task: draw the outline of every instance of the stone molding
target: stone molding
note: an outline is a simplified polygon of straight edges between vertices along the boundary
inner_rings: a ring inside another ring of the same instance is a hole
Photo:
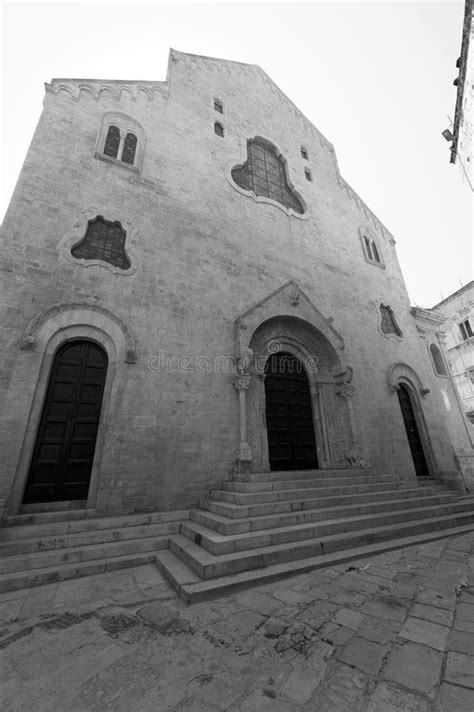
[[[279,202],[265,196],[257,195],[252,191],[248,191],[241,187],[233,180],[232,173],[233,169],[242,167],[248,158],[247,151],[247,142],[245,142],[245,148],[242,152],[240,157],[231,160],[227,162],[224,168],[224,174],[227,181],[230,186],[239,193],[244,196],[252,199],[257,203],[263,203],[274,206],[279,209],[287,215],[302,220],[307,220],[311,217],[311,213],[306,202],[301,194],[295,187],[289,175],[288,161],[278,149],[274,143],[263,137],[259,136],[255,136],[252,138],[259,138],[273,147],[278,156],[285,165],[286,180],[289,187],[293,192],[301,203],[304,210],[303,214],[295,212],[292,208],[288,208]]]
[[[412,367],[405,363],[399,362],[391,365],[387,372],[387,381],[390,391],[394,393],[400,389],[400,381],[406,380],[410,384],[417,389],[421,396],[425,396],[430,393],[430,390],[426,388],[417,373]]]
[[[109,321],[116,325],[122,333],[125,345],[124,363],[135,364],[137,361],[136,343],[133,335],[123,321],[117,316],[108,310],[98,305],[83,303],[62,303],[53,305],[38,313],[29,324],[20,340],[20,350],[29,351],[35,350],[40,332],[47,323],[53,320],[57,322],[55,331],[63,329],[68,325],[80,324],[97,326],[99,321]],[[88,314],[88,318],[84,319],[84,312]],[[97,319],[98,314],[102,319]]]
[[[114,275],[125,277],[132,275],[137,271],[139,265],[138,258],[138,252],[135,248],[136,241],[140,230],[120,215],[111,215],[107,208],[100,206],[89,206],[88,208],[76,212],[71,221],[71,227],[58,244],[57,248],[61,258],[73,265],[87,268],[94,266],[106,269]],[[126,233],[124,249],[131,265],[128,269],[124,270],[103,260],[80,258],[74,257],[71,253],[72,248],[84,238],[89,220],[95,219],[99,215],[112,222],[119,221]]]
[[[344,351],[345,347],[344,339],[333,326],[333,317],[326,318],[319,310],[300,286],[295,280],[290,280],[256,303],[242,314],[235,320],[236,330],[236,352],[239,356],[244,350],[249,348],[250,343],[253,333],[260,324],[269,319],[276,316],[296,316],[308,322],[321,332],[337,351]]]
[[[67,79],[54,78],[50,83],[45,83],[45,88],[46,92],[56,95],[62,92],[66,92],[73,101],[79,101],[82,93],[89,94],[94,100],[98,101],[104,93],[110,95],[115,101],[119,102],[122,98],[122,94],[128,94],[132,101],[137,101],[140,95],[144,95],[149,101],[153,101],[157,94],[166,96],[168,93],[168,86],[167,82],[145,81],[133,81],[129,82],[121,80]]]

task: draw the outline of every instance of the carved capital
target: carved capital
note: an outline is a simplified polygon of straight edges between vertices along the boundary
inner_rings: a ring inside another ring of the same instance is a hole
[[[342,384],[336,385],[335,393],[346,400],[352,399],[355,391],[355,387],[349,383],[344,383]]]
[[[23,337],[20,341],[20,347],[19,345],[20,350],[28,351],[32,351],[35,349],[36,345],[36,339],[34,336],[28,335]]]
[[[248,374],[241,374],[235,378],[232,382],[237,391],[248,390],[251,376]]]
[[[421,396],[425,396],[429,394],[430,393],[430,389],[426,388],[421,388],[420,391]]]

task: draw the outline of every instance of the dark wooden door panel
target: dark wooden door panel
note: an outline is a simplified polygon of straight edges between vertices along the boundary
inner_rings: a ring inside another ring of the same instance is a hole
[[[24,503],[55,501],[87,498],[107,365],[107,357],[102,348],[88,341],[67,343],[57,351],[53,364],[24,497]]]
[[[294,357],[286,352],[272,355],[266,365],[265,391],[266,399],[266,418],[270,466],[271,470],[311,469],[318,467],[314,435],[314,429],[308,380],[302,364]]]
[[[401,410],[408,439],[409,445],[417,476],[428,476],[429,473],[415,415],[408,390],[402,383],[397,392]]]

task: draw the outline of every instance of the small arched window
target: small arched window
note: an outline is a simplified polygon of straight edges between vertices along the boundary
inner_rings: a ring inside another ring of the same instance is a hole
[[[221,114],[225,113],[224,112],[224,108],[223,103],[220,99],[216,98],[214,100],[214,110]]]
[[[117,221],[113,222],[105,220],[102,216],[98,216],[94,219],[89,221],[87,226],[85,235],[79,243],[71,248],[71,253],[74,257],[80,259],[99,260],[107,262],[123,270],[129,269],[131,264],[125,252],[125,243],[126,233],[123,229],[121,223]]]
[[[215,122],[214,125],[214,132],[217,136],[222,137],[224,137],[224,128],[222,124],[218,122]]]
[[[400,337],[401,337],[402,333],[397,324],[395,318],[393,311],[390,306],[387,306],[382,304],[380,305],[381,325],[381,329],[383,333],[387,334],[392,333]]]
[[[106,156],[117,158],[118,153],[120,144],[120,131],[118,127],[114,125],[110,125],[108,129],[103,152]]]
[[[304,160],[308,160],[308,152],[306,148],[307,147],[301,146],[300,149],[301,156]]]
[[[235,168],[231,171],[232,178],[237,185],[247,191],[252,191],[257,196],[263,196],[275,201],[299,214],[305,213],[303,206],[288,184],[284,159],[278,155],[274,147],[262,139],[256,138],[248,141],[247,146],[248,157],[245,163]]]
[[[137,138],[135,134],[130,132],[126,134],[121,159],[124,162],[133,165],[135,157],[136,150],[137,144]]]
[[[447,376],[447,369],[440,350],[438,346],[432,343],[429,348],[433,362],[434,368],[436,374],[442,376]]]

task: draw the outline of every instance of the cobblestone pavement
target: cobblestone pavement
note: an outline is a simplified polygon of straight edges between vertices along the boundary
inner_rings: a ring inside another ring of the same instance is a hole
[[[228,712],[472,712],[474,708],[474,532],[352,562],[221,597],[205,603],[186,605],[179,601],[153,565],[0,595],[0,668],[1,674],[0,705],[1,711],[68,712],[162,712],[167,711]]]

